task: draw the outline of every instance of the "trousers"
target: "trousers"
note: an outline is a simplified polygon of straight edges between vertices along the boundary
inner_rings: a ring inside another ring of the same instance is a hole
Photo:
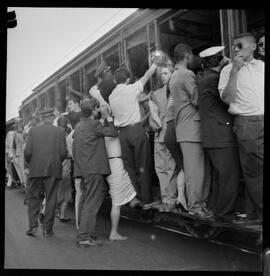
[[[154,154],[155,168],[157,176],[158,176],[161,194],[162,201],[163,203],[174,204],[177,198],[177,183],[176,164],[174,160],[166,146],[162,143],[155,142],[154,145]]]
[[[236,116],[234,120],[234,124],[233,129],[235,133],[237,138],[240,160],[242,171],[246,186],[246,192],[249,198],[255,209],[259,219],[262,221],[263,199],[263,175],[264,153],[264,120],[263,116]]]
[[[152,192],[150,172],[150,159],[151,155],[149,142],[144,129],[140,122],[138,124],[127,126],[119,129],[121,130],[119,135],[122,153],[122,157],[124,166],[128,173],[138,196],[141,200],[143,204],[147,204],[152,202]]]
[[[38,227],[38,218],[41,206],[43,199],[42,195],[42,191],[45,191],[46,202],[46,206],[44,216],[44,222],[43,226],[44,230],[51,231],[53,227],[55,217],[55,213],[57,202],[57,198],[58,186],[59,180],[54,177],[38,177],[34,178],[31,178],[29,182],[28,195],[27,194],[28,202],[28,209],[29,227]]]
[[[80,199],[78,217],[79,215],[79,226],[77,238],[78,241],[90,239],[88,238],[92,235],[94,235],[96,223],[97,214],[101,206],[106,192],[106,188],[103,175],[88,175],[82,178],[81,185],[81,191],[82,193]]]
[[[205,167],[204,154],[204,150],[201,143],[197,142],[180,142],[181,150],[183,154],[183,159],[185,176],[186,188],[186,194],[188,203],[188,211],[196,211],[196,210],[206,206],[206,202],[210,189],[210,185],[204,185],[205,181],[204,180],[204,171]]]
[[[227,147],[225,148],[206,148],[206,154],[208,154],[211,164],[215,171],[216,179],[212,181],[211,203],[210,207],[214,212],[217,216],[221,216],[225,215],[229,213],[233,210],[237,196],[238,192],[238,188],[240,179],[240,163],[238,151],[238,147]]]

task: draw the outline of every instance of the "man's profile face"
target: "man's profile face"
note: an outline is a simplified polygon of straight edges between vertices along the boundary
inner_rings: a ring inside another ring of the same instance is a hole
[[[170,68],[162,68],[161,71],[160,76],[162,84],[165,85],[168,83],[172,73],[171,72],[169,69]]]
[[[260,38],[258,42],[258,53],[263,56],[265,55],[265,36],[264,36]]]
[[[76,104],[75,104],[73,100],[69,100],[68,103],[68,109],[70,112],[75,111]]]
[[[234,40],[233,44],[232,49],[234,53],[234,56],[238,56],[242,57],[244,61],[248,60],[253,54],[253,53],[256,48],[256,44],[253,42],[252,42],[251,38],[247,37],[241,37],[243,38],[238,38]]]
[[[186,54],[187,60],[187,65],[190,66],[193,64],[193,54],[191,53],[192,54],[188,53]]]

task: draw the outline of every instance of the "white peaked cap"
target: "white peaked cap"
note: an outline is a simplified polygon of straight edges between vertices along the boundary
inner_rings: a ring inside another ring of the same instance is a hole
[[[223,46],[216,46],[208,48],[203,51],[199,53],[199,56],[202,58],[209,57],[215,55],[223,50],[224,50],[225,47]]]

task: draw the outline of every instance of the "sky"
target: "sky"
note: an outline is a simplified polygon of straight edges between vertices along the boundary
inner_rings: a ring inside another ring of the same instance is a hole
[[[7,69],[6,92],[6,121],[12,118],[19,116],[18,109],[24,99],[31,94],[33,89],[46,79],[58,69],[90,45],[137,9],[119,8],[27,8],[9,7],[8,11],[16,11],[17,27],[7,30]]]

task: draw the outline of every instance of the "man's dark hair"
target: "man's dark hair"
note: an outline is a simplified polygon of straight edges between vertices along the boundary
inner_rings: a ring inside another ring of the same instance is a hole
[[[252,33],[248,32],[242,32],[244,33],[240,33],[235,36],[234,35],[234,40],[240,38],[250,38],[252,42],[256,44],[256,40],[254,35]]]
[[[82,101],[81,106],[81,112],[82,116],[86,118],[92,115],[92,113],[95,108],[95,107],[99,105],[99,103],[96,99],[92,98],[93,99],[86,98]]]
[[[192,50],[191,46],[190,46],[186,44],[181,43],[177,45],[176,45],[174,49],[174,56],[176,63],[183,60],[184,59],[186,54],[192,54]]]
[[[74,101],[72,102],[80,104],[80,99],[79,98],[74,96],[70,96],[68,99],[68,101]]]
[[[125,83],[126,80],[131,77],[131,74],[129,70],[125,68],[123,68],[121,67],[116,70],[114,74],[114,78],[117,84]]]
[[[61,117],[59,118],[58,118],[57,122],[57,126],[64,128],[66,130],[67,129],[68,121],[65,117]]]

